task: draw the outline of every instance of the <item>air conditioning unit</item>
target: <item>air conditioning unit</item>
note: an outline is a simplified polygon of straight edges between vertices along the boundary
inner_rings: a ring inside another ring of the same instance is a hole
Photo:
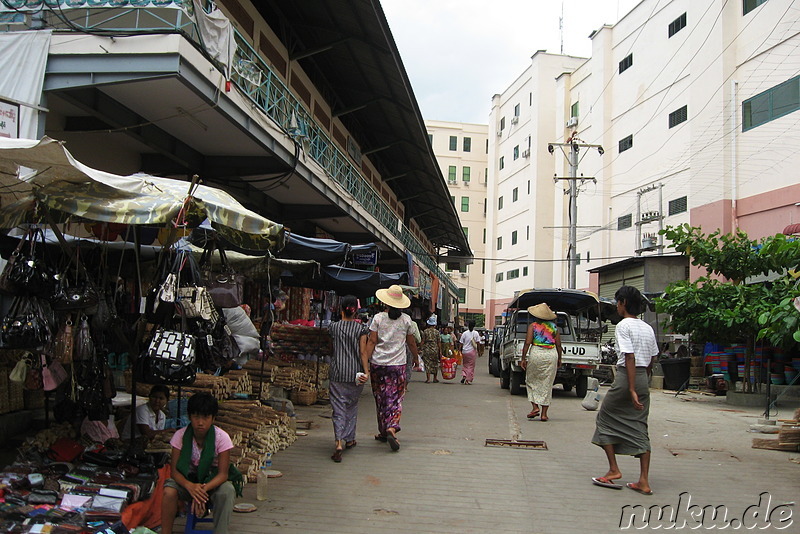
[[[575,127],[578,125],[578,117],[571,117],[566,123],[566,128],[570,128]]]
[[[452,180],[448,179],[448,185],[456,185],[457,183],[457,181],[456,180]]]
[[[468,273],[460,273],[460,277],[462,278],[466,278],[467,274]]]
[[[469,186],[470,182],[471,181],[465,180],[464,179],[463,184],[466,188],[467,187]]]
[[[503,130],[498,130],[496,133],[496,134],[498,137],[502,137],[503,133]]]
[[[513,125],[518,123],[519,122],[519,118],[518,116],[514,116],[510,119],[510,123]]]
[[[526,149],[522,151],[522,157],[524,158],[526,158],[530,157],[530,149]]]

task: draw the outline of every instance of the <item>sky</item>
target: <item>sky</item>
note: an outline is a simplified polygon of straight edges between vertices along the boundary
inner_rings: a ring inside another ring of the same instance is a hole
[[[380,0],[424,119],[487,124],[492,95],[503,92],[530,64],[530,58],[538,49],[558,54],[561,50],[561,33],[558,27],[563,3],[558,0]],[[605,24],[613,24],[633,8],[641,0],[563,0],[564,26],[563,33],[564,54],[589,58],[591,52],[590,33]]]

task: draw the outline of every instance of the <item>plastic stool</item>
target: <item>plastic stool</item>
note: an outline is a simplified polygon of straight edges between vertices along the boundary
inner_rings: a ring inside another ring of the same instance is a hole
[[[186,525],[184,530],[184,534],[207,534],[214,531],[212,530],[196,528],[198,524],[209,523],[213,523],[213,517],[198,518],[189,508],[186,519]],[[211,510],[211,503],[209,500],[209,510]]]

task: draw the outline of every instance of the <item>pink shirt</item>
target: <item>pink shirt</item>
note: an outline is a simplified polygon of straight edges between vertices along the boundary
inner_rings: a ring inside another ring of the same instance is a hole
[[[234,448],[232,442],[228,433],[218,427],[214,426],[215,432],[215,454],[212,466],[218,467],[218,457],[220,453]],[[183,445],[183,440],[187,426],[175,432],[169,444],[176,449],[181,450]],[[192,440],[192,453],[190,462],[192,467],[196,469],[199,464],[201,454],[201,450],[195,440]]]

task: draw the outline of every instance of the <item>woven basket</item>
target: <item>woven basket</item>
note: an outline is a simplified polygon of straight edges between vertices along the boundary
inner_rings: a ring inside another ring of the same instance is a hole
[[[307,386],[301,386],[294,390],[293,388],[290,399],[294,404],[303,405],[312,405],[316,403],[317,399],[317,391],[315,388]]]

